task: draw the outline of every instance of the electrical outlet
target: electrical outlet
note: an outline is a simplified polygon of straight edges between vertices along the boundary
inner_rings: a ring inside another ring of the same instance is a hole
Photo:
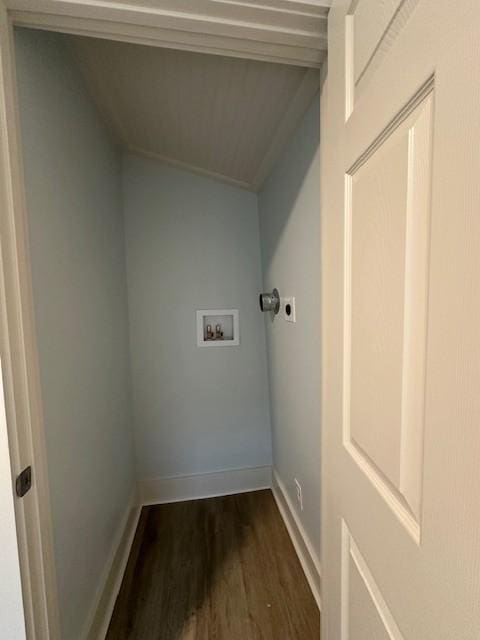
[[[300,506],[301,511],[303,511],[303,498],[302,487],[298,480],[295,477],[294,480],[297,496],[297,500]]]
[[[283,300],[283,310],[284,318],[287,322],[296,323],[295,297],[285,297]]]

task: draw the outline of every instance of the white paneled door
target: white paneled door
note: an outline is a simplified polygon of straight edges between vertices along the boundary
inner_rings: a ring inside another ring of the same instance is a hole
[[[329,17],[328,107],[324,128],[323,281],[324,386],[323,391],[323,603],[322,640],[478,640],[480,636],[480,2],[473,0],[337,0]]]

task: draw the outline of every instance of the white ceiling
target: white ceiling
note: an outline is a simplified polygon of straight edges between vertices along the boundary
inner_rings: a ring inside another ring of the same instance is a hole
[[[254,190],[259,188],[289,137],[298,124],[318,90],[320,73],[318,69],[235,57],[230,57],[79,36],[67,36],[92,94],[118,140],[125,148]]]

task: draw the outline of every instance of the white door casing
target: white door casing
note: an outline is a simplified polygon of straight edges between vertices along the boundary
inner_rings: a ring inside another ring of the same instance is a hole
[[[480,179],[480,105],[478,83],[480,76],[480,3],[470,0],[454,3],[438,0],[337,0],[329,15],[328,110],[323,131],[324,153],[322,221],[323,373],[322,640],[468,640],[480,637],[480,465]]]
[[[60,633],[54,560],[47,459],[34,320],[22,161],[20,151],[20,133],[17,103],[12,23],[4,3],[0,0],[0,346],[6,418],[13,490],[15,477],[27,466],[32,466],[32,488],[23,498],[14,497],[16,528],[21,573],[26,637],[30,640],[59,640]]]

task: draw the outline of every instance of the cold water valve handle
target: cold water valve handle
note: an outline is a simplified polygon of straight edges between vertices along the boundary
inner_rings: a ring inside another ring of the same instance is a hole
[[[259,300],[260,308],[262,312],[273,311],[275,315],[279,313],[280,307],[280,296],[278,291],[276,288],[270,293],[261,293],[259,296]]]

